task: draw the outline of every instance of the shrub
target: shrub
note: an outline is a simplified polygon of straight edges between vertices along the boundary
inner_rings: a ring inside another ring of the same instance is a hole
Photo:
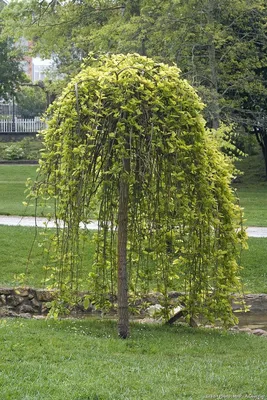
[[[17,160],[25,158],[25,153],[23,149],[20,144],[14,143],[7,147],[6,148],[3,153],[3,159],[10,160]]]

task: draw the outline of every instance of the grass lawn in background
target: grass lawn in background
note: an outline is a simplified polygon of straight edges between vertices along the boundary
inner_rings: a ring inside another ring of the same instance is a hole
[[[261,154],[259,154],[245,158],[241,161],[237,163],[237,167],[245,173],[237,179],[234,184],[237,194],[240,199],[241,206],[244,208],[245,222],[246,226],[267,226],[267,183],[264,174],[264,167]],[[35,207],[31,206],[26,207],[22,204],[26,199],[25,191],[26,187],[25,183],[28,177],[34,179],[36,175],[36,171],[37,165],[32,166],[28,165],[0,165],[0,188],[1,192],[0,205],[0,214],[5,215],[35,215]],[[44,209],[41,207],[37,209],[37,215],[42,216],[51,211],[51,208]]]
[[[44,258],[43,251],[38,245],[38,236],[36,239],[34,244],[35,234],[35,228],[16,227],[0,226],[0,241],[1,245],[0,260],[1,269],[0,278],[0,284],[3,286],[13,286],[19,285],[18,276],[27,272],[27,268],[32,277],[33,278],[29,278],[29,285],[35,287],[42,287],[44,279],[44,271],[42,268],[45,262]],[[33,242],[34,245],[30,260],[28,260]]]
[[[25,284],[38,288],[43,287],[45,278],[48,278],[49,273],[46,274],[43,268],[46,264],[46,256],[38,245],[42,239],[42,229],[38,229],[26,227],[16,227],[0,226],[0,241],[1,245],[0,260],[1,269],[0,280],[0,285],[14,286],[22,284],[18,276],[26,273],[26,277]],[[248,243],[250,249],[242,251],[241,260],[241,264],[244,268],[241,273],[244,284],[244,291],[248,293],[267,293],[267,271],[266,260],[267,238],[249,238]],[[81,278],[84,283],[84,287],[86,290],[86,279],[92,263],[94,251],[94,244],[88,245],[84,267],[81,273]],[[30,256],[30,251],[33,244],[33,248]]]
[[[0,277],[0,286],[29,286],[39,288],[46,286],[49,283],[44,281],[51,275],[51,272],[45,272],[44,266],[47,266],[47,257],[43,250],[44,249],[38,245],[44,240],[42,234],[45,230],[26,227],[12,227],[0,225],[0,241],[1,245],[0,260],[1,270]],[[84,265],[80,278],[85,285],[93,256],[93,245],[88,245],[88,251]],[[52,234],[52,229],[48,231]],[[25,278],[21,275],[25,274]],[[82,284],[80,288],[84,288]]]
[[[241,264],[243,268],[241,275],[243,281],[245,293],[267,293],[267,238],[248,238],[248,250],[243,250],[241,256]]]
[[[25,192],[26,188],[26,182],[27,178],[35,179],[36,175],[36,171],[37,165],[0,165],[0,189],[1,193],[0,208],[0,214],[5,215],[34,215],[34,207],[30,207],[26,208],[23,204],[24,201],[26,201],[26,196]]]
[[[260,186],[237,187],[237,194],[240,200],[240,204],[244,211],[244,225],[248,226],[252,226],[265,227],[267,226],[267,184]]]
[[[245,224],[248,226],[267,226],[267,182],[265,179],[263,162],[261,153],[247,157],[237,163],[237,167],[244,172],[242,176],[238,177],[234,184],[237,194],[240,199],[241,206],[244,208],[245,218]],[[36,176],[36,171],[37,165],[0,165],[0,188],[1,192],[0,205],[0,214],[13,215],[35,215],[35,209],[33,206],[25,207],[22,202],[26,200],[25,188],[25,184],[28,177],[34,179]],[[37,215],[41,216],[48,212],[51,212],[51,209],[38,208]]]
[[[34,320],[7,319],[0,321],[0,340],[1,344],[0,375],[1,398],[12,400],[44,400],[148,400],[164,399],[168,400],[189,399],[197,400],[210,398],[229,397],[267,399],[267,382],[266,378],[267,362],[267,338],[251,336],[243,333],[235,334],[204,329],[194,329],[178,325],[174,326],[146,325],[135,323],[131,325],[131,337],[126,340],[118,339],[116,323],[105,320],[64,320],[59,322]]]
[[[267,226],[267,182],[265,174],[265,170],[262,153],[259,151],[257,154],[247,157],[236,163],[238,169],[244,173],[235,180],[234,185],[237,195],[240,199],[240,204],[244,209],[244,222],[246,226]]]
[[[35,207],[32,201],[32,204],[26,207],[23,202],[27,201],[26,197],[28,193],[25,193],[26,189],[26,184],[27,178],[35,179],[37,174],[36,171],[39,165],[5,165],[1,164],[0,167],[0,189],[1,193],[0,204],[0,215],[10,215],[33,216],[35,215]],[[46,208],[40,206],[37,210],[37,215],[42,216],[50,212],[51,212],[51,208],[47,206]]]

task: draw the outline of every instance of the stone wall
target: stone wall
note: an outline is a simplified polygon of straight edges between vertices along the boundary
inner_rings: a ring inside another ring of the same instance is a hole
[[[48,309],[47,304],[53,300],[55,294],[51,291],[38,289],[26,288],[10,288],[0,287],[0,317],[7,316],[15,316],[38,315],[45,315],[48,313]]]
[[[16,288],[0,287],[0,317],[10,316],[17,317],[15,316],[29,317],[33,315],[47,315],[49,308],[49,304],[55,297],[55,291],[51,291],[44,289],[22,288]],[[244,299],[250,310],[250,312],[245,315],[262,315],[266,316],[266,322],[267,320],[267,294],[249,294],[244,296]],[[81,292],[81,301],[79,305],[72,310],[77,314],[85,313],[90,314],[97,312],[91,304],[86,310],[83,306],[83,295]],[[158,293],[150,293],[147,297],[140,300],[140,304],[144,303],[152,305],[158,304],[161,295]],[[172,292],[168,295],[172,298],[176,299],[182,294],[177,292]],[[236,310],[240,308],[240,304],[233,302],[233,309]],[[237,316],[240,317],[244,313],[238,313]]]

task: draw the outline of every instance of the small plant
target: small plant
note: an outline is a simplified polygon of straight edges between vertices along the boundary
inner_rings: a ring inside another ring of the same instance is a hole
[[[42,142],[36,138],[32,138],[26,137],[18,142],[14,142],[10,144],[5,143],[0,146],[0,157],[5,160],[19,160],[23,159],[28,160],[38,160],[40,156],[40,150],[42,146]]]
[[[3,153],[3,159],[10,160],[19,160],[24,158],[25,156],[25,154],[23,149],[20,144],[18,144],[14,143],[7,147],[6,148]]]
[[[40,156],[40,150],[42,146],[42,145],[41,141],[35,138],[30,138],[26,137],[20,141],[20,144],[25,154],[25,159],[30,160],[38,160]]]

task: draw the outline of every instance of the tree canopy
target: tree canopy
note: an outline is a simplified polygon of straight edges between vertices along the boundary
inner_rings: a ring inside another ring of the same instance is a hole
[[[22,118],[33,118],[42,115],[45,111],[47,107],[47,100],[46,95],[43,89],[37,86],[22,86],[17,93],[17,97],[18,113]]]
[[[9,40],[0,41],[0,98],[7,98],[15,94],[16,90],[19,86],[19,84],[26,81],[26,76],[24,73],[20,64],[21,60],[18,55],[14,50],[13,43]]]
[[[99,229],[95,236],[96,250],[94,263],[89,273],[90,300],[101,308],[118,301],[119,323],[119,333],[123,338],[128,336],[128,300],[133,301],[154,290],[160,292],[166,318],[170,312],[169,290],[180,290],[188,318],[203,315],[205,319],[213,322],[219,318],[227,326],[235,321],[231,306],[232,293],[240,289],[238,277],[239,266],[237,260],[245,233],[240,226],[241,212],[230,187],[231,167],[217,148],[217,144],[206,131],[202,111],[203,106],[191,86],[181,76],[177,67],[154,62],[150,59],[135,54],[107,56],[88,60],[81,71],[68,85],[59,99],[50,108],[49,128],[43,133],[45,148],[40,161],[39,179],[34,186],[33,195],[37,198],[54,198],[57,219],[64,222],[64,229],[59,229],[49,246],[50,263],[55,269],[56,287],[60,289],[62,298],[72,298],[79,286],[79,269],[82,257],[80,253],[86,254],[87,229],[81,229],[81,224],[87,224],[93,215],[98,215]]]
[[[10,96],[14,95],[16,89],[20,83],[25,81],[26,77],[23,71],[21,64],[21,54],[19,50],[14,46],[13,40],[7,37],[0,40],[0,98],[6,99]],[[0,11],[3,9],[3,5],[0,3]],[[2,31],[2,27],[3,21],[1,21],[1,25],[0,32]]]
[[[29,0],[22,2],[14,0],[4,10],[5,28],[5,35],[15,31],[17,35],[26,37],[34,41],[34,51],[47,57],[53,53],[57,59],[60,70],[67,75],[75,74],[79,69],[82,60],[89,52],[136,53],[146,55],[160,62],[175,63],[181,68],[183,74],[198,92],[206,105],[204,112],[209,127],[217,128],[221,122],[229,124],[234,123],[238,132],[254,133],[262,147],[267,169],[267,139],[265,118],[266,110],[266,68],[267,64],[266,49],[267,42],[265,31],[267,12],[264,0],[202,0],[166,0],[162,1],[142,0],[130,0],[122,2],[111,0],[98,1],[88,0],[66,2]]]

